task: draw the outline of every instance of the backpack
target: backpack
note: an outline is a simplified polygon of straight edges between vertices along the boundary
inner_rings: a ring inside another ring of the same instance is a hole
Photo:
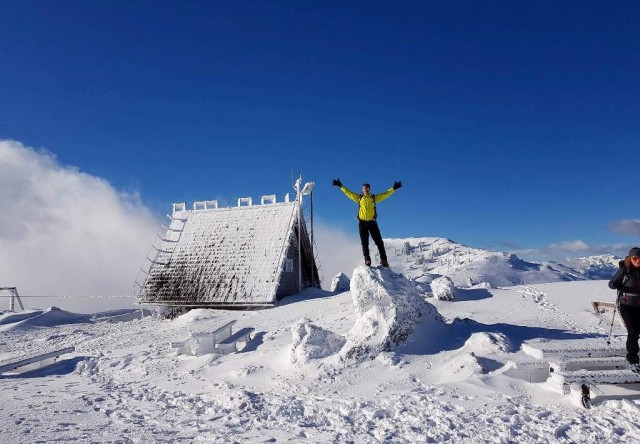
[[[377,219],[377,214],[376,201],[375,194],[371,194],[371,196],[374,206],[374,215],[373,220],[376,221]],[[364,196],[365,195],[361,194],[359,195],[358,208],[358,212],[356,215],[356,220],[360,220],[359,217],[359,213],[360,203]]]

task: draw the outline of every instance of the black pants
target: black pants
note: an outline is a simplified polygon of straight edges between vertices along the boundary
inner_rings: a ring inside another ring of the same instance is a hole
[[[623,304],[620,304],[619,308],[621,316],[627,329],[627,339],[626,344],[627,356],[627,360],[630,364],[639,363],[639,358],[638,354],[640,350],[638,342],[640,335],[640,306],[631,306]]]
[[[383,241],[378,225],[376,221],[367,221],[359,220],[359,231],[364,258],[370,260],[369,243],[369,232],[378,249],[381,261],[386,261],[387,257]]]

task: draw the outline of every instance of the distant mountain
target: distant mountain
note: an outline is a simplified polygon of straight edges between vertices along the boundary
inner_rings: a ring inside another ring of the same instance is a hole
[[[591,279],[610,279],[617,270],[619,262],[622,258],[608,254],[600,255],[568,259],[565,262],[566,265]]]
[[[525,261],[514,254],[486,250],[469,247],[444,238],[430,237],[400,239],[394,238],[384,240],[392,269],[420,282],[429,283],[434,279],[443,275],[450,277],[458,287],[467,287],[485,283],[495,287],[566,281],[585,280],[589,279],[586,275],[562,264],[550,263],[539,264]]]

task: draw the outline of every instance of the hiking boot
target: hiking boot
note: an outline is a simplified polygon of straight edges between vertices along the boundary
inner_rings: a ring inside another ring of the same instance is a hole
[[[630,364],[630,370],[634,373],[640,373],[640,363],[634,363]]]
[[[365,265],[370,267],[371,265],[371,259],[369,258],[365,258]]]
[[[381,260],[381,266],[384,267],[389,267],[389,264],[387,260]]]

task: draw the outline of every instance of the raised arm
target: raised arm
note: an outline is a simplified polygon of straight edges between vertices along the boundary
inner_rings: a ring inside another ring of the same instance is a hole
[[[376,203],[378,203],[386,199],[394,193],[398,188],[402,187],[402,182],[400,181],[396,181],[392,187],[386,191],[382,193],[376,195],[375,198]]]
[[[360,202],[360,194],[358,194],[350,190],[343,185],[340,188],[343,193],[349,198],[355,202],[358,203]]]
[[[386,192],[380,193],[375,195],[375,202],[378,203],[386,199],[392,195],[395,191],[393,188],[391,188],[385,191]]]
[[[334,186],[338,186],[343,193],[349,198],[354,201],[354,202],[359,203],[360,199],[360,195],[351,191],[347,188],[341,183],[340,179],[335,179],[331,182]]]

